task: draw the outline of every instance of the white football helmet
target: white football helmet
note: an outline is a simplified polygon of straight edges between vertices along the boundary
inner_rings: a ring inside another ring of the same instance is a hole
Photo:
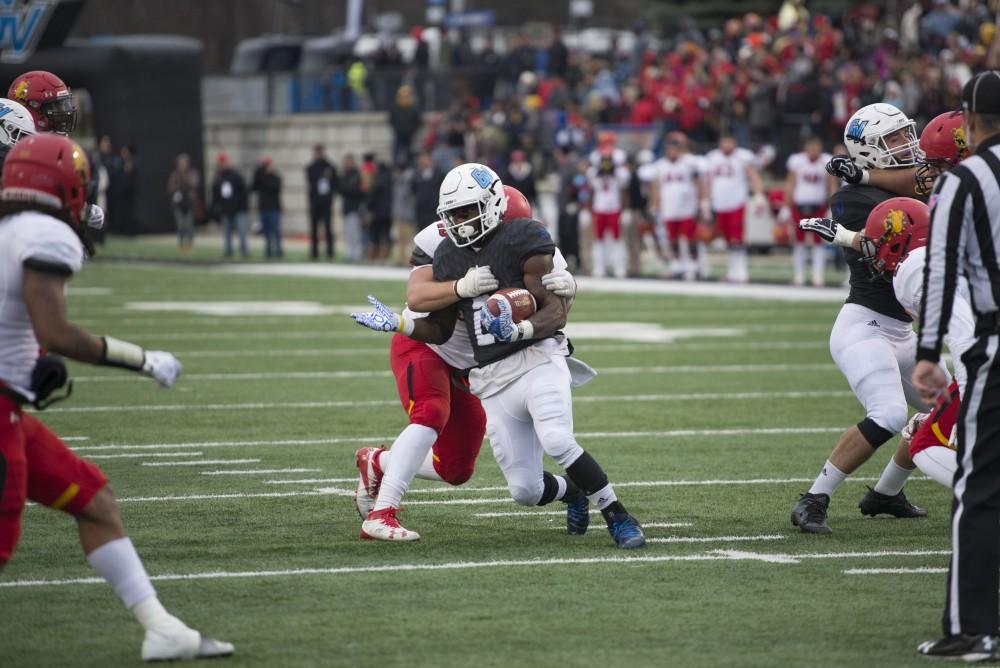
[[[860,108],[850,119],[844,131],[844,143],[853,162],[862,169],[877,169],[916,166],[922,159],[914,121],[898,108],[888,103],[876,103]],[[904,131],[906,142],[890,148],[884,138],[900,130]]]
[[[465,163],[454,168],[445,176],[439,191],[439,204],[437,212],[444,224],[444,230],[457,247],[469,246],[481,240],[501,224],[507,205],[507,199],[502,182],[496,173],[487,166],[476,163]],[[463,211],[461,216],[453,215],[468,207],[469,211]]]
[[[0,158],[4,157],[11,148],[23,137],[37,134],[33,118],[28,110],[18,102],[4,98],[0,98]]]

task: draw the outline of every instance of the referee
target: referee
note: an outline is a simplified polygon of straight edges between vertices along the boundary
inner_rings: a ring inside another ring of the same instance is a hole
[[[943,395],[948,380],[938,364],[942,342],[951,315],[953,299],[962,274],[967,278],[976,320],[976,343],[961,357],[969,375],[957,423],[958,446],[952,517],[952,553],[943,620],[944,638],[920,644],[918,654],[934,657],[978,661],[1000,661],[998,645],[1000,572],[1000,339],[1000,107],[1000,71],[987,71],[971,79],[962,90],[964,128],[973,155],[940,178],[931,197],[932,219],[924,277],[924,298],[916,366],[912,383],[928,400]]]

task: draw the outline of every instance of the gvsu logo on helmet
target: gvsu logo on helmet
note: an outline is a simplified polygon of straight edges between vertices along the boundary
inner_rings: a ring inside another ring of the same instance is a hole
[[[32,55],[56,7],[61,0],[0,0],[0,63],[22,63]]]
[[[846,133],[846,138],[859,142],[862,141],[862,137],[865,129],[869,121],[867,120],[861,120],[856,118],[851,120]]]

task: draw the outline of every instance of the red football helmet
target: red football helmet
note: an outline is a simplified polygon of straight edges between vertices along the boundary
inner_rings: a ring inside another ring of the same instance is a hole
[[[60,78],[50,72],[38,70],[28,72],[16,78],[9,88],[7,97],[24,105],[32,113],[38,132],[54,132],[68,135],[75,128],[77,111],[69,88]]]
[[[83,219],[91,173],[87,155],[76,142],[63,135],[44,133],[25,138],[18,142],[9,153],[3,166],[0,199],[6,201],[34,203],[67,214],[71,225],[78,227]]]
[[[919,200],[903,197],[896,197],[887,200],[875,207],[868,216],[863,234],[864,239],[862,248],[875,274],[884,273],[892,276],[900,264],[911,251],[926,245],[930,227],[928,206]]]
[[[921,134],[919,145],[925,158],[919,163],[915,177],[917,182],[916,190],[918,194],[925,195],[930,193],[938,176],[943,172],[950,169],[968,156],[968,147],[964,131],[961,111],[952,111],[938,115],[927,124]]]
[[[531,205],[524,194],[513,186],[505,185],[504,190],[507,197],[507,205],[503,220],[504,222],[508,222],[519,219],[526,218],[530,219],[533,217]]]

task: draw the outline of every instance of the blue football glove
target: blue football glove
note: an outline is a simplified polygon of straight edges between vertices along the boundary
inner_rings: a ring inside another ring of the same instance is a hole
[[[373,296],[369,295],[367,299],[374,308],[371,312],[351,313],[350,317],[360,325],[375,331],[386,332],[395,332],[400,330],[400,316],[391,310],[377,299]]]
[[[500,311],[500,315],[494,316],[485,305],[481,310],[481,321],[484,331],[490,334],[499,341],[510,343],[517,340],[521,332],[517,326],[513,321],[513,317],[510,305],[505,299],[501,299],[497,300]]]

